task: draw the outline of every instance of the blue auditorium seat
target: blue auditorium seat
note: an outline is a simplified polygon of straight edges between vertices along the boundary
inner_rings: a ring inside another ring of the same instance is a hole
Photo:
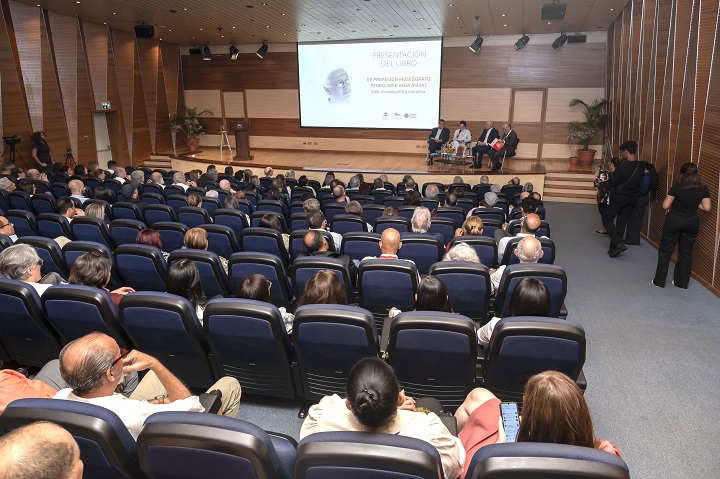
[[[127,285],[138,291],[166,291],[167,277],[167,266],[161,251],[154,246],[135,244],[131,245],[127,244],[117,247],[113,252],[114,262],[120,274],[125,281]]]
[[[447,287],[450,303],[454,312],[468,317],[476,321],[484,320],[490,308],[491,283],[489,269],[484,265],[472,262],[458,261],[441,261],[431,266],[429,274],[437,277],[443,281]]]
[[[563,268],[554,265],[538,264],[514,264],[506,267],[501,278],[496,294],[495,307],[495,315],[501,317],[508,311],[510,299],[517,284],[522,279],[526,277],[533,277],[539,279],[548,287],[550,294],[550,317],[560,317],[563,309],[563,304],[567,291],[567,277]]]
[[[244,251],[246,252],[235,253],[229,258],[228,271],[233,291],[237,291],[240,286],[245,279],[254,274],[261,274],[272,283],[270,294],[271,294],[270,302],[279,307],[283,307],[290,309],[292,305],[292,290],[289,282],[287,270],[282,260],[276,255],[265,253],[252,252]]]
[[[206,297],[210,298],[218,295],[228,297],[232,295],[229,281],[221,262],[217,254],[213,252],[194,249],[180,249],[172,252],[167,260],[168,268],[175,262],[181,259],[188,259],[194,261],[199,271],[201,286]]]

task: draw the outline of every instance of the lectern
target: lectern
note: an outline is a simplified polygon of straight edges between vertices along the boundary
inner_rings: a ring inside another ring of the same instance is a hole
[[[236,155],[233,160],[248,161],[253,159],[253,155],[250,155],[249,134],[251,128],[251,124],[249,120],[242,120],[238,121],[229,121],[229,130],[235,132],[236,148]]]

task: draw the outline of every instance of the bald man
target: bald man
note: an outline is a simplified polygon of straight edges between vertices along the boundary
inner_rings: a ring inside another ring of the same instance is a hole
[[[226,179],[222,179],[218,184],[219,189],[224,190],[231,194],[235,192],[232,190],[230,182]]]
[[[347,265],[352,283],[355,284],[357,277],[357,266],[349,256],[340,253],[329,251],[329,245],[325,236],[320,231],[314,230],[309,230],[304,236],[303,241],[306,251],[298,255],[298,257],[326,257],[340,260]]]
[[[37,422],[11,431],[0,438],[0,478],[35,479],[78,479],[82,478],[84,468],[80,456],[79,448],[73,437],[64,429],[50,422]]]
[[[476,144],[472,149],[473,161],[474,168],[481,168],[483,155],[488,153],[493,148],[489,145],[496,139],[499,138],[499,133],[492,121],[486,121],[485,128],[480,135]]]
[[[544,253],[541,242],[533,236],[526,236],[518,243],[517,247],[512,252],[517,256],[521,264],[535,264],[543,257]],[[490,269],[491,288],[493,293],[497,292],[506,265],[501,265],[496,269]]]
[[[75,179],[68,182],[68,188],[71,194],[70,196],[77,199],[82,203],[83,203],[89,199],[83,195],[85,187],[84,183],[81,180]]]
[[[147,417],[156,412],[167,411],[205,411],[198,397],[191,394],[185,385],[155,358],[136,350],[128,352],[120,348],[113,338],[101,333],[91,333],[67,344],[61,351],[59,358],[61,377],[70,386],[57,392],[55,398],[88,403],[107,408],[119,416],[136,440]],[[235,378],[223,377],[209,389],[221,391],[221,414],[231,417],[237,417],[241,393],[240,385]],[[129,398],[115,392],[123,385],[127,372],[149,370],[143,379]]]
[[[536,213],[532,213],[527,215],[526,215],[521,223],[520,232],[513,236],[504,236],[498,240],[498,262],[502,263],[506,248],[508,243],[512,238],[516,237],[535,236],[541,225],[541,219]],[[544,235],[543,238],[547,238]]]

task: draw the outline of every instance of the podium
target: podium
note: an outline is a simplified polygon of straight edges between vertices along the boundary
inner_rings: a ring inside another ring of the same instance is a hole
[[[243,120],[239,121],[229,121],[229,131],[233,131],[235,135],[236,145],[236,155],[232,160],[248,161],[253,159],[253,155],[250,155],[249,134],[251,127],[251,122],[248,120]]]

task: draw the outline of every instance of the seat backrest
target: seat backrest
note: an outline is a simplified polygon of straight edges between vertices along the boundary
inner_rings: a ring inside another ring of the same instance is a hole
[[[190,228],[198,227],[205,224],[211,223],[210,215],[206,209],[204,208],[192,206],[183,206],[178,209],[177,213],[178,221],[186,225]]]
[[[54,213],[41,213],[36,218],[36,225],[41,235],[47,238],[56,238],[62,236],[72,239],[73,237],[69,222],[67,220],[64,216]]]
[[[317,400],[326,395],[335,394],[343,394],[349,372],[356,362],[365,357],[376,357],[378,353],[378,342],[372,312],[354,306],[336,305],[304,305],[296,310],[292,334],[292,339],[299,365],[304,397],[309,400]]]
[[[165,198],[164,196],[154,193],[144,193],[140,196],[140,200],[144,202],[146,205],[166,205]]]
[[[257,202],[257,211],[265,213],[273,213],[283,217],[287,216],[286,215],[286,211],[283,201],[279,200],[264,199]]]
[[[3,311],[0,315],[0,335],[3,347],[13,361],[21,365],[41,367],[49,361],[58,357],[61,347],[54,332],[47,322],[41,306],[39,296],[33,287],[24,282],[6,279],[0,279],[0,302],[3,306]]]
[[[561,444],[535,443],[519,443],[491,444],[480,448],[473,456],[465,476],[469,479],[510,479],[520,477],[530,479],[543,479],[551,477],[558,477],[558,471],[562,471],[562,479],[630,479],[629,467],[621,458],[613,454],[593,448]]]
[[[128,337],[119,322],[117,309],[113,303],[107,291],[98,288],[72,284],[74,285],[58,285],[48,289],[41,298],[44,312],[49,322],[58,334],[62,344],[66,344],[73,340],[95,331],[104,333],[114,338],[120,346],[127,349],[132,348]]]
[[[177,222],[176,212],[170,206],[163,204],[148,204],[143,210],[145,222],[149,227],[153,227],[154,224],[158,222]]]
[[[202,208],[206,210],[210,216],[218,209],[220,209],[222,204],[219,199],[207,197],[202,197]]]
[[[259,227],[259,224],[263,216],[267,214],[275,214],[273,213],[264,212],[260,211],[256,211],[250,215],[250,227]],[[285,217],[281,215],[276,215],[280,221],[281,229],[282,233],[288,233],[289,231]]]
[[[483,221],[491,219],[499,221],[504,223],[506,214],[503,209],[498,207],[492,208],[478,208],[473,211],[473,216],[479,216]]]
[[[166,197],[166,204],[174,209],[177,215],[180,208],[188,206],[187,201],[187,197],[183,195],[171,195]]]
[[[167,277],[167,265],[160,249],[153,246],[137,244],[118,246],[113,252],[116,266],[127,285],[138,291],[166,291]]]
[[[164,194],[164,187],[154,183],[144,183],[143,186],[143,192],[149,192],[162,195]]]
[[[58,198],[66,196],[70,196],[70,191],[66,183],[56,182],[51,184],[51,191],[54,197]]]
[[[204,293],[207,298],[213,297],[219,295],[226,297],[231,295],[230,284],[219,257],[216,253],[209,251],[205,251],[193,249],[180,249],[172,252],[167,260],[168,268],[176,261],[183,259],[189,259],[194,261],[198,269],[200,277],[200,282]]]
[[[31,198],[30,194],[23,191],[11,191],[8,196],[9,202],[12,208],[15,209],[27,211],[34,213],[35,212],[32,206]]]
[[[396,229],[400,233],[411,231],[410,219],[399,216],[382,216],[375,219],[373,228],[373,232],[381,234],[385,229],[392,228]]]
[[[391,307],[395,307],[403,311],[413,310],[415,306],[415,293],[417,289],[419,275],[415,266],[408,261],[388,259],[368,259],[361,261],[358,271],[357,289],[360,297],[359,302],[360,306],[376,313],[376,319],[386,316]],[[380,321],[376,321],[378,332],[382,332],[382,325]]]
[[[309,435],[302,440],[298,446],[294,478],[298,479],[350,477],[354,479],[438,479],[444,477],[439,453],[429,442],[401,435],[359,432],[323,432]]]
[[[550,238],[550,227],[548,221],[541,221],[540,226],[537,232],[536,231],[536,236],[545,236]],[[508,232],[513,235],[519,233],[521,228],[521,222],[516,222],[508,227]]]
[[[357,232],[352,232],[343,235],[341,246],[341,253],[349,256],[351,259],[359,261],[368,256],[377,256],[381,254],[379,243],[381,235],[377,233]]]
[[[432,218],[430,227],[428,231],[430,233],[434,233],[442,235],[443,238],[442,243],[444,245],[448,243],[454,236],[455,231],[457,227],[462,225],[456,225],[455,221],[449,218],[441,217]]]
[[[548,287],[550,294],[550,317],[559,317],[561,308],[567,292],[567,277],[565,271],[560,266],[541,264],[517,264],[507,266],[504,271],[496,294],[495,313],[498,317],[504,315],[507,311],[509,306],[509,302],[515,287],[520,280],[525,277],[533,277],[539,279]]]
[[[50,399],[20,399],[10,403],[0,418],[0,431],[4,432],[38,421],[50,421],[64,428],[73,435],[79,447],[84,468],[83,477],[99,477],[111,479],[127,479],[148,477],[141,471],[137,462],[137,451],[135,441],[119,417],[109,409],[99,406],[78,401]]]
[[[421,188],[421,194],[424,198],[426,195],[426,190],[428,186],[433,185],[437,186],[439,192],[445,191],[445,186],[443,183],[437,182],[427,182],[423,184]]]
[[[467,317],[457,314],[434,311],[409,311],[396,316],[391,323],[386,354],[389,363],[394,369],[400,384],[411,397],[436,397],[448,410],[453,410],[460,406],[474,386],[478,346],[474,322]]]
[[[303,256],[294,260],[290,270],[290,275],[294,292],[298,298],[303,294],[307,282],[319,271],[327,269],[333,272],[338,278],[345,291],[348,303],[354,303],[354,294],[348,265],[339,259],[321,256]]]
[[[487,237],[483,234],[482,236],[476,235],[466,235],[455,237],[450,241],[450,249],[459,243],[463,242],[474,248],[482,264],[489,268],[495,268],[497,265],[497,256],[498,258],[497,243],[491,238]]]
[[[15,232],[18,237],[29,236],[37,236],[38,232],[36,222],[35,215],[29,211],[14,209],[6,210],[4,215],[8,221],[10,221],[14,225]]]
[[[436,208],[437,216],[442,217],[453,219],[458,227],[463,224],[466,215],[464,210],[459,207],[452,207],[445,206]]]
[[[3,234],[0,234],[0,251],[1,251],[13,245],[12,239],[8,236]]]
[[[291,232],[299,230],[309,230],[309,224],[307,220],[307,214],[303,212],[299,212],[297,213],[292,213],[290,219],[290,228]]]
[[[251,227],[243,230],[240,239],[240,246],[242,251],[251,252],[259,252],[273,254],[280,258],[286,268],[288,265],[288,253],[285,248],[282,236],[279,232],[269,228],[255,227]]]
[[[63,258],[68,269],[69,270],[72,265],[79,257],[90,251],[95,251],[103,253],[112,260],[112,251],[105,245],[101,243],[85,241],[74,241],[67,243],[63,246],[62,251]]]
[[[145,223],[136,220],[116,219],[109,224],[109,228],[110,234],[116,245],[132,244],[136,243],[137,234],[146,227]]]
[[[284,307],[290,310],[292,299],[292,290],[288,278],[287,269],[281,259],[276,255],[268,253],[246,252],[234,253],[229,259],[228,269],[232,288],[232,291],[236,291],[245,279],[254,274],[261,274],[272,283],[270,294],[271,294],[270,302],[279,307]]]
[[[111,249],[114,249],[116,245],[109,232],[107,225],[104,220],[98,218],[86,217],[75,217],[71,223],[71,229],[76,240],[91,241],[104,244]]]
[[[228,226],[215,224],[204,224],[200,226],[206,231],[208,240],[208,251],[211,251],[226,259],[230,257],[234,253],[240,251],[239,247],[238,240],[233,229]]]
[[[165,251],[172,251],[180,249],[184,246],[184,236],[189,228],[184,224],[177,222],[168,222],[162,221],[154,224],[153,227],[160,235],[162,239],[163,249]]]
[[[187,298],[165,293],[143,291],[127,295],[121,302],[119,308],[120,320],[136,348],[156,358],[186,384],[192,388],[208,388],[216,379],[208,360],[209,348],[194,308]]]
[[[243,229],[249,227],[248,221],[245,213],[239,210],[222,208],[217,210],[213,214],[213,220],[215,224],[229,227],[234,233],[236,239],[239,238]]]
[[[304,237],[309,230],[307,229],[294,231],[290,235],[290,249],[289,253],[291,264],[302,253],[306,252],[306,248],[304,244]],[[324,236],[328,244],[329,251],[335,252],[335,247],[334,240],[330,232],[323,230],[315,230]]]
[[[373,198],[374,198],[376,203],[385,207],[391,206],[397,208],[401,206],[404,198],[400,197],[393,196],[392,191],[382,190],[374,190],[372,193]]]
[[[383,205],[372,204],[368,205],[363,205],[363,210],[362,217],[368,224],[373,225],[376,218],[381,217],[385,207]]]
[[[326,220],[330,223],[335,216],[341,215],[345,215],[345,204],[340,205],[335,203],[334,199],[329,199],[330,204],[329,204],[323,208],[324,213]]]
[[[57,213],[58,211],[56,206],[55,199],[51,195],[43,194],[35,194],[31,199],[32,206],[35,211],[39,214],[46,213]]]
[[[454,312],[467,316],[476,321],[480,321],[485,318],[489,309],[491,288],[489,269],[485,266],[477,263],[461,261],[442,261],[431,266],[429,273],[441,279],[446,285],[451,305]]]
[[[112,212],[115,219],[127,219],[141,221],[143,220],[143,216],[141,211],[139,207],[136,203],[126,202],[116,202],[111,205]]]
[[[501,264],[508,265],[518,264],[521,262],[515,252],[518,244],[522,239],[522,237],[517,237],[509,240],[505,249],[505,253]],[[543,264],[554,264],[555,254],[555,245],[553,241],[547,238],[537,238],[541,243],[543,251],[543,256],[539,259],[538,263]]]
[[[282,316],[277,307],[269,303],[245,299],[229,298],[210,300],[204,311],[203,328],[206,334],[221,376],[231,376],[237,378],[243,388],[243,393],[290,398],[296,397],[291,368],[293,358],[292,349]]]
[[[346,214],[340,214],[333,217],[330,222],[330,230],[342,235],[351,232],[364,232],[368,231],[366,220],[359,216]]]
[[[172,195],[180,195],[185,196],[186,194],[186,189],[181,187],[181,186],[170,184],[172,185],[165,186],[163,190],[163,193],[166,197]]]
[[[103,182],[103,186],[107,187],[109,190],[113,191],[116,195],[118,194],[120,190],[122,185],[121,184],[118,180],[114,179],[107,179]]]
[[[138,454],[141,466],[145,473],[156,479],[172,479],[180,477],[205,477],[209,474],[216,477],[236,477],[266,479],[291,479],[296,455],[295,441],[270,435],[258,427],[248,422],[233,418],[208,414],[199,414],[191,412],[160,412],[149,417],[138,439]]]
[[[17,240],[16,244],[27,244],[34,247],[36,251],[43,263],[41,269],[41,274],[44,276],[49,273],[54,272],[67,279],[68,275],[68,270],[64,262],[61,249],[57,242],[49,238],[38,236],[25,236]]]
[[[413,234],[409,233],[401,237],[402,246],[398,252],[399,258],[412,260],[420,274],[427,274],[431,265],[441,260],[444,250],[444,246],[438,238],[424,234]]]
[[[9,210],[13,208],[10,204],[9,199],[9,194],[6,190],[2,189],[1,191],[0,189],[0,209],[4,212],[8,211]]]

